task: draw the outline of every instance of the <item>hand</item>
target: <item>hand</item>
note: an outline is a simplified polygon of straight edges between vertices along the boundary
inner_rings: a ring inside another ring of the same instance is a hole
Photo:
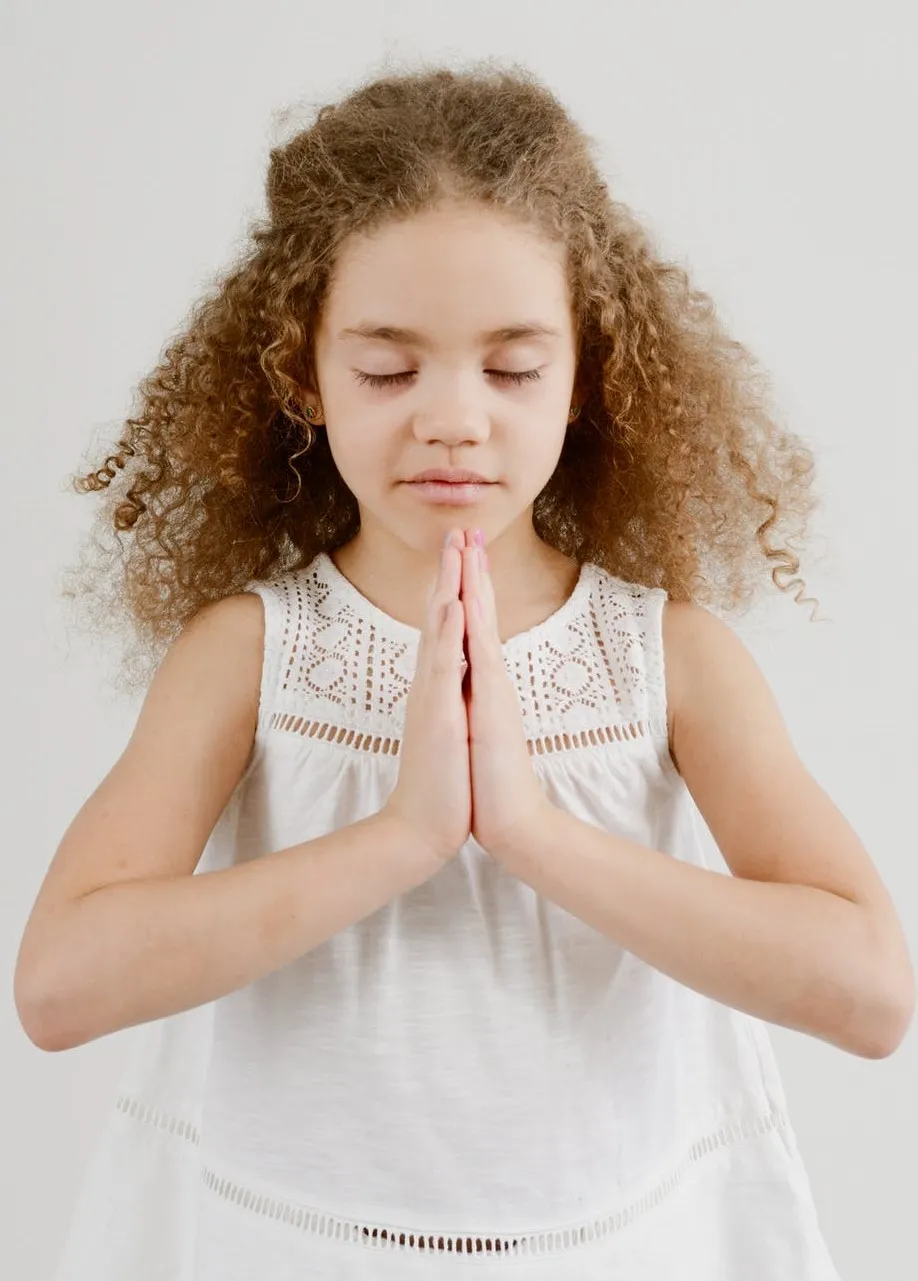
[[[515,848],[539,822],[550,803],[534,771],[525,738],[518,694],[503,660],[497,622],[496,603],[486,552],[474,544],[473,531],[465,531],[461,587],[470,670],[466,691],[472,799],[472,835],[481,846],[499,858],[501,850]]]
[[[437,866],[453,857],[467,840],[471,829],[471,792],[467,713],[462,690],[463,678],[464,614],[460,596],[462,533],[454,530],[442,552],[439,569],[428,592],[426,616],[420,639],[415,674],[408,694],[397,782],[384,808],[408,826],[421,841]]]

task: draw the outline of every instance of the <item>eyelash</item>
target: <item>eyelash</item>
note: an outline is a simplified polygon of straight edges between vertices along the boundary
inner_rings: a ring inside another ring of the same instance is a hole
[[[376,387],[390,386],[400,384],[413,377],[413,371],[406,371],[389,375],[380,375],[368,374],[355,370],[356,376],[361,383]],[[541,377],[541,371],[537,369],[518,372],[491,370],[487,371],[496,377],[519,385],[525,382],[537,380]]]

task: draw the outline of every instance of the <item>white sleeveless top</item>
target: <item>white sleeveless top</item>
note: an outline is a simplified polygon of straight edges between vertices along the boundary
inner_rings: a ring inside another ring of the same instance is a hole
[[[478,1277],[540,1281],[837,1281],[792,1129],[766,1025],[672,980],[533,890],[470,839],[438,874],[280,970],[209,1004],[125,1031],[134,1040],[110,1115],[84,1182],[56,1281],[355,1281]],[[251,587],[265,602],[266,640],[256,744],[248,767],[208,842],[198,872],[224,867],[319,836],[379,811],[395,783],[406,698],[415,668],[419,632],[375,608],[323,553],[306,568]],[[537,776],[552,802],[599,826],[688,862],[706,865],[697,811],[668,751],[661,619],[666,591],[630,584],[586,563],[571,598],[549,619],[503,644],[504,661],[516,685]]]

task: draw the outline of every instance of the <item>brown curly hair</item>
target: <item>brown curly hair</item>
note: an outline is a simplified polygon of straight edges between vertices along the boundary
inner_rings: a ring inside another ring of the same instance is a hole
[[[750,604],[767,564],[774,584],[804,600],[791,535],[801,538],[817,501],[811,490],[814,456],[799,438],[781,429],[771,415],[768,380],[747,348],[724,333],[709,295],[694,289],[684,268],[656,256],[647,233],[626,206],[612,199],[592,157],[593,143],[551,92],[526,69],[487,62],[460,71],[441,66],[387,74],[364,82],[340,102],[319,108],[309,126],[269,152],[266,217],[255,221],[246,251],[213,291],[194,305],[188,322],[138,388],[138,406],[109,457],[71,482],[78,492],[105,491],[95,530],[115,541],[92,539],[93,553],[66,590],[108,627],[121,615],[139,646],[134,655],[152,659],[204,603],[243,590],[252,581],[306,565],[318,552],[343,546],[359,529],[358,504],[334,465],[324,433],[316,434],[303,415],[308,394],[316,385],[312,336],[342,242],[350,235],[459,197],[503,208],[567,247],[567,269],[581,349],[576,383],[581,412],[566,438],[555,472],[534,502],[533,523],[540,538],[580,563],[590,560],[627,580],[666,588],[671,598],[733,609]]]

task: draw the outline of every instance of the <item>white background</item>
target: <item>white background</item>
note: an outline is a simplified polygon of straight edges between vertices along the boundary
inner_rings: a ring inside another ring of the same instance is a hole
[[[147,2],[5,0],[2,10],[2,291],[4,638],[4,827],[0,935],[6,983],[0,1015],[2,1098],[0,1273],[17,1281],[48,1281],[123,1053],[117,1034],[65,1054],[43,1054],[24,1037],[13,1008],[12,975],[23,925],[54,850],[70,819],[122,751],[138,708],[104,693],[102,654],[66,634],[57,581],[89,519],[93,499],[69,494],[64,483],[99,432],[108,440],[129,408],[130,393],[200,290],[227,264],[249,217],[261,211],[264,168],[280,108],[338,96],[384,60],[499,55],[526,63],[543,77],[602,146],[600,159],[615,197],[631,204],[652,230],[663,253],[685,262],[739,339],[753,348],[773,375],[777,413],[816,448],[824,505],[802,573],[831,622],[812,625],[809,611],[765,584],[765,606],[735,623],[773,685],[802,758],[860,833],[898,904],[915,955],[918,879],[912,814],[918,764],[914,643],[916,631],[916,340],[915,47],[912,8],[903,3],[598,3],[464,3],[446,9],[423,0],[374,4]],[[773,1036],[826,1237],[845,1281],[904,1281],[917,1275],[914,1151],[918,1150],[918,1041],[914,1029],[888,1061],[863,1061],[809,1037],[775,1028]]]

